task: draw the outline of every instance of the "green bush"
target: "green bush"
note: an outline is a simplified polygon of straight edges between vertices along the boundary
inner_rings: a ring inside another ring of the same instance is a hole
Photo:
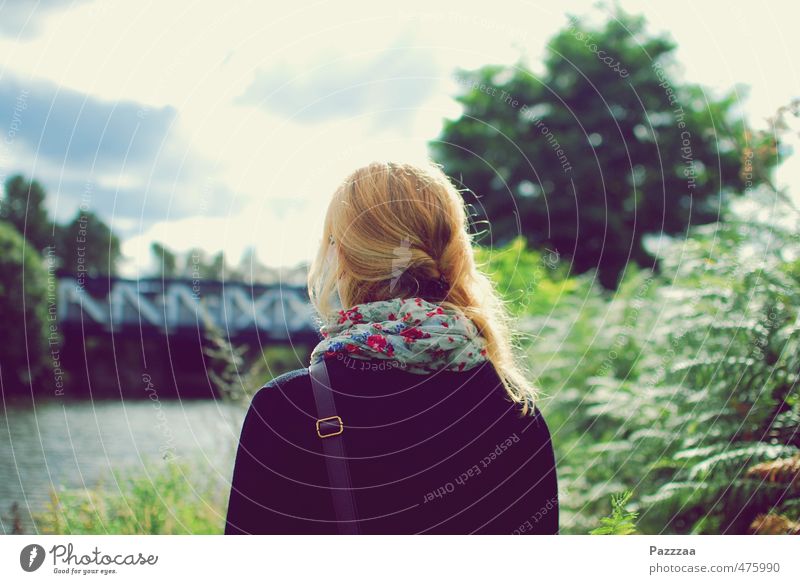
[[[544,397],[539,401],[553,435],[562,493],[562,531],[584,533],[596,528],[607,512],[608,497],[631,489],[637,494],[628,506],[639,514],[637,526],[642,533],[747,533],[757,530],[762,517],[772,518],[770,525],[797,525],[800,507],[800,398],[797,381],[800,373],[800,239],[796,228],[734,210],[721,223],[692,229],[685,239],[672,241],[661,248],[661,273],[630,267],[617,291],[611,296],[594,284],[593,274],[559,279],[559,268],[543,272],[534,255],[515,261],[516,250],[499,250],[492,265],[496,282],[517,282],[506,289],[508,301],[519,307],[520,323],[531,340],[527,345],[531,366]],[[518,297],[522,282],[538,282],[529,290],[540,297],[524,301]],[[762,201],[761,208],[775,207],[774,201]],[[547,277],[530,278],[535,269]]]
[[[561,262],[556,252],[547,250],[543,252],[528,248],[525,238],[517,237],[505,246],[491,248],[476,246],[476,261],[480,268],[489,275],[498,291],[502,294],[510,311],[518,316],[547,314],[566,297],[578,293],[580,288],[586,285],[583,279],[569,278],[567,265]]]

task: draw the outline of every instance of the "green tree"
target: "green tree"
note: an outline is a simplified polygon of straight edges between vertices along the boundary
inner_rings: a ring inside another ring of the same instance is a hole
[[[232,273],[225,260],[224,252],[220,251],[210,257],[201,249],[197,248],[193,248],[186,253],[184,257],[183,268],[183,277],[205,279],[210,280],[235,279],[235,274]]]
[[[26,239],[36,250],[41,251],[53,243],[53,224],[48,218],[48,214],[44,204],[46,193],[41,184],[36,181],[28,181],[21,175],[14,175],[5,182],[5,195],[0,204],[0,217],[10,222]]]
[[[178,276],[178,271],[177,258],[176,254],[158,242],[151,243],[151,250],[157,262],[157,275],[166,278],[174,278]]]
[[[207,267],[212,278],[219,280],[230,278],[225,260],[224,252],[218,252],[212,257],[211,262]]]
[[[117,264],[121,257],[121,244],[119,239],[111,230],[94,212],[79,210],[74,217],[71,222],[59,228],[57,253],[61,261],[61,267],[71,273],[84,273],[89,276],[112,275],[117,274]]]
[[[478,241],[504,243],[521,233],[533,247],[554,249],[570,263],[574,274],[598,268],[600,282],[607,288],[615,288],[626,264],[632,260],[646,267],[655,265],[643,244],[645,234],[680,234],[690,225],[714,222],[734,192],[745,190],[740,173],[740,148],[747,135],[743,124],[734,120],[735,91],[716,100],[699,86],[677,81],[673,72],[675,43],[664,37],[648,35],[644,19],[621,13],[596,29],[575,18],[548,43],[543,74],[535,75],[522,61],[513,67],[493,65],[457,73],[464,90],[457,98],[464,110],[457,120],[446,120],[440,136],[430,144],[432,156],[469,190],[464,196],[475,209],[475,223],[491,225]]]
[[[13,225],[0,220],[0,320],[3,324],[4,339],[0,346],[0,375],[2,375],[3,391],[8,394],[23,391],[39,379],[44,369],[48,338],[47,319],[47,273],[41,257],[25,240]]]

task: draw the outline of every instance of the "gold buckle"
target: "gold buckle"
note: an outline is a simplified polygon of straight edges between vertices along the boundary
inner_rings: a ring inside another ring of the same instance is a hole
[[[316,425],[316,429],[317,433],[320,438],[326,438],[336,436],[343,433],[343,423],[341,417],[337,415],[317,420]],[[338,421],[339,427],[338,431],[331,433],[326,434],[322,434],[320,430],[320,424],[327,421],[334,421]]]

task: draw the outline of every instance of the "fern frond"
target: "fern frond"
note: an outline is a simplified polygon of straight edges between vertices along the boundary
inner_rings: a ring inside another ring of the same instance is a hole
[[[793,521],[785,516],[771,513],[769,514],[759,514],[753,521],[750,526],[752,533],[756,535],[800,535],[800,522]]]
[[[752,478],[759,478],[763,481],[787,485],[789,489],[793,489],[800,490],[800,454],[793,456],[793,457],[759,463],[747,470],[746,476]]]

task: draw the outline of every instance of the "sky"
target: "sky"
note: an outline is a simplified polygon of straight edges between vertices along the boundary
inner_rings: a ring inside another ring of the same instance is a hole
[[[522,0],[494,3],[407,1],[400,3],[311,1],[267,2],[0,1],[0,180],[19,172],[40,181],[47,189],[49,211],[59,223],[71,219],[81,208],[95,210],[123,240],[123,275],[143,275],[153,268],[149,245],[155,240],[181,253],[198,247],[212,253],[223,249],[234,264],[248,247],[255,248],[259,261],[272,266],[293,266],[314,256],[326,205],[337,183],[353,169],[372,160],[422,161],[428,156],[427,143],[438,135],[444,118],[458,118],[456,68],[472,69],[488,63],[513,64],[524,54],[536,73],[548,39],[567,23],[568,14],[601,20],[607,9],[588,1],[553,2]],[[668,32],[676,42],[680,77],[720,93],[741,84],[749,87],[740,107],[755,128],[764,127],[764,119],[800,92],[800,35],[795,34],[800,8],[793,3],[622,1],[618,3],[628,12],[646,15],[651,33]],[[793,157],[778,170],[778,183],[792,185],[800,175],[800,163]]]

